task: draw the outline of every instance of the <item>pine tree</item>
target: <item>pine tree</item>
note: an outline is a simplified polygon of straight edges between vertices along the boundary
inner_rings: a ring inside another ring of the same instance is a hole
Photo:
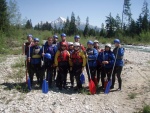
[[[32,28],[32,24],[31,19],[29,20],[27,20],[25,27],[27,29],[31,29]]]
[[[114,31],[116,30],[115,23],[115,19],[111,16],[111,12],[109,15],[110,16],[105,17],[107,18],[105,22],[106,22],[107,36],[108,37],[113,37],[114,35]]]
[[[6,0],[0,0],[0,30],[4,31],[4,32],[8,30],[9,26],[9,23],[7,9],[7,5]]]
[[[132,19],[131,15],[132,17],[131,9],[130,8],[131,4],[130,1],[132,0],[124,0],[123,8],[122,17],[122,27],[123,29],[123,25],[126,24],[128,25],[126,26],[130,25]]]
[[[89,17],[86,18],[86,23],[83,33],[83,34],[85,38],[88,34],[89,30]]]
[[[142,25],[142,30],[147,31],[149,30],[149,22],[148,17],[149,19],[149,14],[148,3],[145,1],[147,0],[145,0],[143,4],[142,13],[141,14],[143,18]]]
[[[63,32],[67,34],[68,34],[69,30],[70,23],[69,18],[68,16],[65,23],[64,22]]]
[[[68,34],[71,35],[73,35],[77,33],[77,30],[75,22],[76,22],[75,17],[75,15],[72,11],[70,24],[69,26],[69,30]]]

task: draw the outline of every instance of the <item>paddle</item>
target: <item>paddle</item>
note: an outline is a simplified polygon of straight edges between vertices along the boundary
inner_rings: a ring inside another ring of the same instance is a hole
[[[85,78],[83,73],[81,73],[80,78],[81,84],[84,84],[85,82]]]
[[[28,86],[28,90],[31,90],[31,81],[29,76],[26,78],[28,78],[27,82]],[[30,57],[30,45],[29,47],[29,59]],[[30,64],[30,61],[29,62]]]
[[[27,80],[28,82],[28,78],[27,75],[28,73],[27,70],[28,72],[27,67],[27,56],[24,54],[25,56],[24,55],[25,59],[25,68],[26,80],[26,84],[28,83]],[[24,52],[25,54],[25,48],[26,46],[24,42],[24,44]]]
[[[111,85],[112,85],[112,76],[114,69],[117,57],[118,53],[118,49],[119,49],[118,47],[117,52],[115,58],[114,64],[113,67],[111,74],[110,79],[108,82],[104,93],[107,94],[109,93]]]
[[[46,80],[45,75],[45,71],[44,73],[44,77],[42,85],[42,92],[46,94],[47,92],[48,94],[48,82]],[[43,54],[44,52],[44,45],[43,47]],[[44,61],[44,55],[43,57],[43,63]],[[45,64],[44,65],[45,67]]]
[[[87,60],[87,64],[89,75],[90,80],[89,83],[89,89],[91,94],[95,94],[96,92],[96,88],[95,84],[92,80],[90,71],[88,62],[88,58]]]

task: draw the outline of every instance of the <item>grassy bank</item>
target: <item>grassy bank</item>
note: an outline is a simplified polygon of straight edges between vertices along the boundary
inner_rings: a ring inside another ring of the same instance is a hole
[[[21,54],[21,47],[24,41],[25,43],[26,39],[27,34],[31,34],[35,37],[38,37],[40,40],[47,39],[47,37],[52,36],[53,36],[54,33],[49,31],[38,31],[31,29],[26,30],[20,29],[14,29],[13,31],[8,34],[10,35],[5,35],[4,33],[0,32],[1,36],[0,34],[0,54]],[[132,38],[130,37],[126,37],[120,36],[119,39],[122,41],[120,42],[126,44],[143,45],[150,45],[150,33],[142,33],[141,36],[141,38],[138,36]],[[104,44],[107,43],[113,43],[114,38],[118,38],[117,37],[110,38],[98,37],[99,36],[93,37],[84,37],[82,35],[80,40],[83,45],[86,46],[87,41],[90,40],[99,40],[99,42]],[[74,42],[74,36],[67,36],[67,40],[70,41]],[[59,41],[60,39],[60,34],[56,34],[59,36]],[[41,44],[41,46],[43,42],[41,40]]]

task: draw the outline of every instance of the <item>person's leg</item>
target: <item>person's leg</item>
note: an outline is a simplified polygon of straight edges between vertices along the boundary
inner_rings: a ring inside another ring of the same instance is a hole
[[[104,81],[106,80],[104,80],[106,76],[105,69],[106,68],[102,68],[101,74],[101,78],[102,88],[104,88]]]
[[[89,74],[89,70],[87,64],[86,65],[86,70],[88,78],[88,82],[90,79]]]
[[[34,65],[30,64],[30,67],[28,69],[29,76],[31,84],[32,87],[33,84],[33,78],[35,71]]]
[[[95,79],[96,73],[96,67],[90,67],[90,71],[92,80],[95,84],[96,86],[97,84]]]
[[[101,69],[98,65],[97,70],[97,81],[99,85],[100,77]]]
[[[121,90],[122,83],[121,74],[123,66],[122,68],[122,66],[118,66],[117,68],[117,72],[115,73],[117,73],[118,85],[119,85],[118,88],[119,89]]]

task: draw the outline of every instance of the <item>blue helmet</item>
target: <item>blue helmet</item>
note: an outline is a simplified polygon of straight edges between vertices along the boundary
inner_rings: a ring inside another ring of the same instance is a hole
[[[62,32],[61,37],[66,37],[66,35],[67,34],[63,33]]]
[[[33,37],[30,33],[29,35],[28,33],[27,38],[31,37],[32,38]]]
[[[45,55],[44,53],[44,58],[51,60],[51,54],[47,53]]]
[[[34,38],[34,42],[35,41],[39,42],[39,38]]]
[[[58,38],[58,36],[56,35],[54,35],[53,38]]]
[[[116,43],[120,44],[120,40],[119,39],[115,39],[114,42],[115,43]]]
[[[74,38],[75,39],[80,39],[80,36],[79,35],[75,35]]]
[[[90,40],[86,43],[92,45],[93,45],[93,41]]]

